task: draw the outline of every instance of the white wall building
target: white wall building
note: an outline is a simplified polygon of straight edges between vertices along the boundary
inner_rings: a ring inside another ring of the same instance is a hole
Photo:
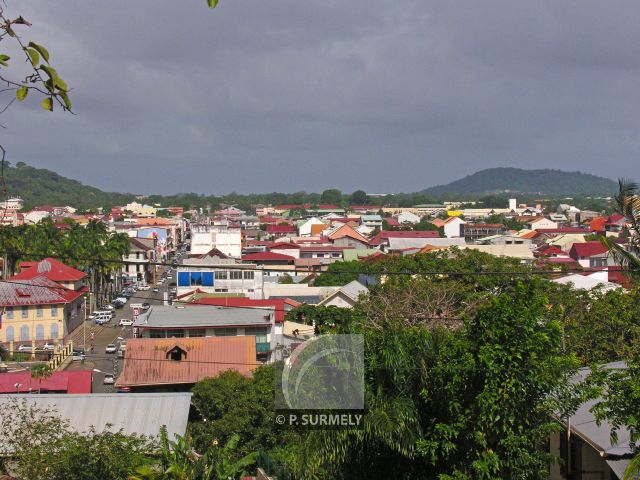
[[[233,228],[223,225],[191,225],[191,240],[190,255],[203,255],[215,248],[228,256],[236,258],[240,258],[242,254],[242,241],[241,230],[238,228]]]

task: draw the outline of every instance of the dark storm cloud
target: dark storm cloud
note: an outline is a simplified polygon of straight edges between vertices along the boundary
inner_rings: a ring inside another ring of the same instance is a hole
[[[35,105],[15,105],[2,119],[10,128],[3,132],[13,160],[45,167],[104,188],[148,193],[319,190],[330,187],[384,192],[416,190],[492,166],[547,167],[587,171],[611,177],[635,176],[640,144],[638,93],[640,59],[634,47],[640,43],[640,5],[631,1],[609,3],[592,1],[566,2],[358,0],[223,0],[215,11],[208,10],[203,1],[147,0],[100,2],[83,0],[50,2],[27,0],[8,4],[34,23],[29,36],[49,46],[59,69],[73,88],[75,116],[38,112]]]

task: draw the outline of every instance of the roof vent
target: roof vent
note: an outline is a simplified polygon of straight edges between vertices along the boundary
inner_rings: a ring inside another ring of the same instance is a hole
[[[40,261],[38,264],[37,270],[39,274],[40,273],[50,272],[52,267],[49,261],[45,260]]]

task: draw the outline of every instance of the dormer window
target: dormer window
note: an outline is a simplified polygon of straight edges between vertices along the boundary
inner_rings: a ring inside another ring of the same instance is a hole
[[[175,346],[167,352],[166,357],[168,360],[175,361],[181,361],[187,357],[187,352],[178,346]]]

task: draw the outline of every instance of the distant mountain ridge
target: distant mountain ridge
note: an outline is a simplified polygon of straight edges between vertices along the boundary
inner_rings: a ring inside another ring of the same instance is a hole
[[[509,167],[500,167],[482,170],[445,185],[441,185],[428,188],[419,192],[421,194],[437,196],[443,196],[447,194],[462,195],[460,194],[477,195],[503,193],[542,194],[555,196],[562,195],[610,195],[616,192],[618,188],[617,182],[607,178],[580,172],[572,172],[550,169],[529,170]]]
[[[50,170],[34,168],[20,161],[15,167],[5,166],[5,179],[9,196],[18,196],[22,198],[26,206],[49,205],[67,205],[82,209],[86,209],[101,206],[106,206],[129,203],[136,197],[132,194],[126,194],[110,192],[105,192],[97,188],[85,185],[78,181],[64,177]]]

